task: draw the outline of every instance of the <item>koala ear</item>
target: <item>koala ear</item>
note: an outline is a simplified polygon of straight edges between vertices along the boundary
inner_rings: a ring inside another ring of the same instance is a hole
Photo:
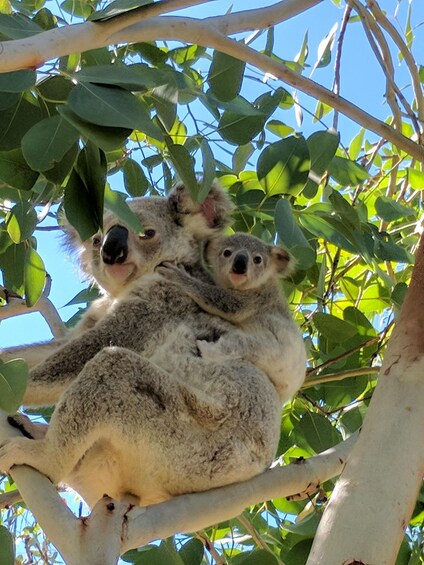
[[[271,246],[271,257],[276,269],[277,273],[284,277],[288,277],[295,269],[295,261],[291,256],[284,248],[275,246]]]
[[[185,186],[181,183],[177,184],[169,195],[168,200],[169,205],[175,220],[179,224],[183,226],[195,237],[201,239],[220,234],[231,222],[231,214],[234,208],[231,199],[225,190],[221,187],[217,181],[214,181],[210,191],[205,200],[201,203],[194,203],[189,193]]]

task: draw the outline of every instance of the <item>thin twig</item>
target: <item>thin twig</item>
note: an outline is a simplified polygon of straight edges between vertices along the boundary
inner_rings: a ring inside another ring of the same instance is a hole
[[[365,367],[341,371],[334,373],[326,374],[318,377],[312,378],[307,378],[303,384],[301,388],[303,390],[315,386],[331,382],[341,381],[347,378],[370,375],[371,374],[378,374],[380,370],[380,366],[375,366],[371,367]]]
[[[337,46],[335,62],[335,73],[333,86],[333,90],[336,95],[340,95],[340,76],[341,60],[343,43],[346,31],[347,25],[351,12],[352,8],[350,6],[346,6],[343,16],[339,35],[337,43]],[[338,126],[338,120],[339,114],[338,110],[335,110],[334,115],[333,123],[333,127],[337,132]]]

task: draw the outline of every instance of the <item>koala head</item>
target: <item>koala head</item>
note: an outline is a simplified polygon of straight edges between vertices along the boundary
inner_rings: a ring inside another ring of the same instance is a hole
[[[268,282],[274,276],[288,276],[292,269],[292,261],[288,253],[283,248],[266,244],[256,237],[242,233],[237,233],[233,235],[208,241],[205,251],[205,258],[212,271],[212,275],[217,285],[226,288],[235,288],[241,290],[249,290],[258,288]]]
[[[105,293],[117,297],[127,292],[140,277],[152,273],[159,264],[165,261],[193,265],[200,260],[200,241],[205,238],[213,238],[220,235],[225,227],[229,224],[232,205],[229,197],[216,181],[203,203],[194,203],[183,184],[177,185],[167,197],[156,197],[136,198],[129,202],[129,206],[139,218],[144,228],[144,232],[141,236],[125,226],[113,213],[105,212],[103,231],[82,242],[70,225],[67,230],[67,242],[70,248],[79,252],[82,269],[87,276],[95,281]]]

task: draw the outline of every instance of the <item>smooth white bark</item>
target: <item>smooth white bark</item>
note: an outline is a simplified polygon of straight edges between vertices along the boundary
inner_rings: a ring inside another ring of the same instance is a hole
[[[359,439],[338,482],[320,523],[307,565],[340,565],[344,563],[365,563],[369,565],[393,565],[414,507],[424,474],[424,445],[422,441],[422,432],[424,428],[424,241],[422,240],[418,253],[411,283],[400,317],[390,339],[377,386],[367,413]]]

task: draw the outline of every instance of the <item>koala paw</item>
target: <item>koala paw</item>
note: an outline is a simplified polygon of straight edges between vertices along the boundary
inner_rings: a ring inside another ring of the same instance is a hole
[[[44,439],[45,436],[48,429],[48,424],[34,422],[27,416],[21,413],[17,413],[12,416],[8,416],[7,420],[10,425],[20,430],[23,436],[30,439]]]
[[[13,438],[0,443],[0,471],[4,473],[9,473],[11,466],[16,465],[22,464],[25,462],[23,460],[24,452],[22,448],[22,439],[24,442],[31,441],[23,438]]]
[[[231,357],[223,352],[220,347],[219,342],[210,342],[203,340],[197,340],[197,346],[200,352],[202,358],[209,361],[222,361]]]
[[[169,262],[165,262],[157,266],[155,270],[156,270],[159,274],[165,278],[174,282],[177,282],[184,279],[184,275],[183,271],[174,264]]]

